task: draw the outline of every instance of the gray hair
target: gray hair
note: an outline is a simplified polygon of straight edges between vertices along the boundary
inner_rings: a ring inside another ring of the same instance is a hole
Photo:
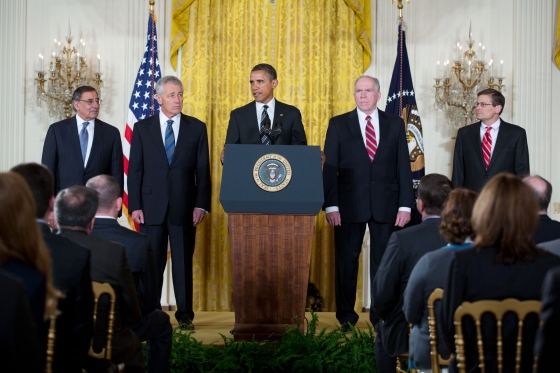
[[[179,86],[184,90],[183,85],[180,79],[175,76],[168,75],[163,77],[157,82],[155,87],[156,93],[156,94],[161,95],[163,94],[163,88],[166,83],[171,83],[171,84]]]
[[[354,86],[356,85],[359,80],[366,78],[373,80],[376,86],[377,90],[377,92],[380,92],[380,84],[378,79],[377,78],[366,75],[363,75],[356,79]]]
[[[83,186],[72,186],[59,192],[56,198],[54,211],[57,223],[60,226],[76,227],[87,228],[96,214],[99,201],[98,192],[90,188]]]
[[[90,92],[96,92],[97,95],[98,93],[94,87],[86,85],[78,87],[73,93],[72,96],[72,102],[71,106],[74,112],[76,112],[76,109],[73,104],[74,101],[80,101],[83,93]]]

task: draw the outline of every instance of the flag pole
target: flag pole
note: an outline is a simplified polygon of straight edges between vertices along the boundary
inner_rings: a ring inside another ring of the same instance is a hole
[[[402,18],[403,1],[404,0],[397,0],[398,4],[397,3],[397,7],[399,10],[399,18]],[[392,4],[396,1],[395,0],[391,0]],[[410,0],[406,0],[407,3],[410,3]]]

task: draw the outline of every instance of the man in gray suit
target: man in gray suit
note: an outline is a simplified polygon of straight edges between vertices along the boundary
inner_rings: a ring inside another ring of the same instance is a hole
[[[523,128],[503,121],[500,117],[505,104],[505,99],[501,92],[493,89],[486,89],[479,92],[476,107],[476,116],[479,121],[458,130],[454,153],[452,181],[455,187],[464,187],[479,192],[487,181],[498,173],[507,172],[523,177],[530,173],[529,164],[529,156],[526,133]]]
[[[255,66],[251,71],[250,77],[251,91],[255,100],[248,104],[232,111],[230,117],[225,144],[303,145],[307,145],[306,135],[303,127],[301,113],[296,107],[283,103],[275,99],[273,91],[278,86],[277,73],[273,66],[262,63]],[[222,163],[224,158],[224,150],[221,154]],[[272,135],[274,142],[270,139]]]

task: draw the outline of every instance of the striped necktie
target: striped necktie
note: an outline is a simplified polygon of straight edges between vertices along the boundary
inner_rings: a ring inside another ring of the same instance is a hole
[[[377,148],[377,143],[375,131],[372,123],[371,122],[371,117],[367,115],[366,119],[367,123],[366,124],[366,146],[370,159],[371,163],[374,160]]]
[[[166,122],[167,126],[165,134],[165,140],[164,144],[168,162],[170,164],[172,161],[174,153],[175,147],[175,138],[172,126],[173,122],[173,120],[169,120]]]
[[[264,105],[261,117],[260,128],[260,133],[261,143],[264,145],[270,145],[270,139],[265,133],[265,128],[264,123],[268,122],[270,125],[270,119],[267,111],[268,107],[267,105]]]
[[[488,169],[491,158],[492,141],[492,137],[490,132],[492,129],[492,127],[487,127],[486,131],[483,138],[482,145],[482,149],[484,160],[486,170],[487,169]]]

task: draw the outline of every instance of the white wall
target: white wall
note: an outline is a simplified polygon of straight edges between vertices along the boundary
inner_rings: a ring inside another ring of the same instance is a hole
[[[486,57],[504,61],[506,107],[502,119],[527,128],[532,171],[550,180],[556,188],[552,200],[560,202],[560,175],[554,172],[558,170],[560,150],[554,143],[560,134],[560,126],[554,124],[560,116],[560,72],[552,62],[557,17],[558,0],[529,1],[525,0],[432,0],[420,1],[414,0],[409,4],[405,3],[404,18],[408,26],[407,45],[418,104],[424,129],[427,173],[436,172],[450,175],[455,130],[448,125],[443,112],[435,112],[432,88],[436,60],[453,59],[455,43],[460,39],[464,46],[471,20],[473,38],[486,46]],[[99,117],[124,131],[126,112],[133,84],[144,48],[149,6],[148,0],[72,0],[1,0],[0,5],[0,38],[3,51],[0,58],[0,170],[6,170],[18,162],[40,161],[45,132],[52,121],[44,109],[36,106],[35,69],[38,52],[48,56],[54,38],[61,39],[66,35],[70,19],[75,40],[86,39],[86,56],[101,55],[104,86],[102,93],[104,101]],[[367,72],[380,78],[383,94],[387,92],[396,55],[398,13],[396,5],[387,0],[372,0],[373,38],[373,62]],[[159,54],[163,74],[175,74],[168,61],[171,0],[156,0],[156,13],[158,17]]]

